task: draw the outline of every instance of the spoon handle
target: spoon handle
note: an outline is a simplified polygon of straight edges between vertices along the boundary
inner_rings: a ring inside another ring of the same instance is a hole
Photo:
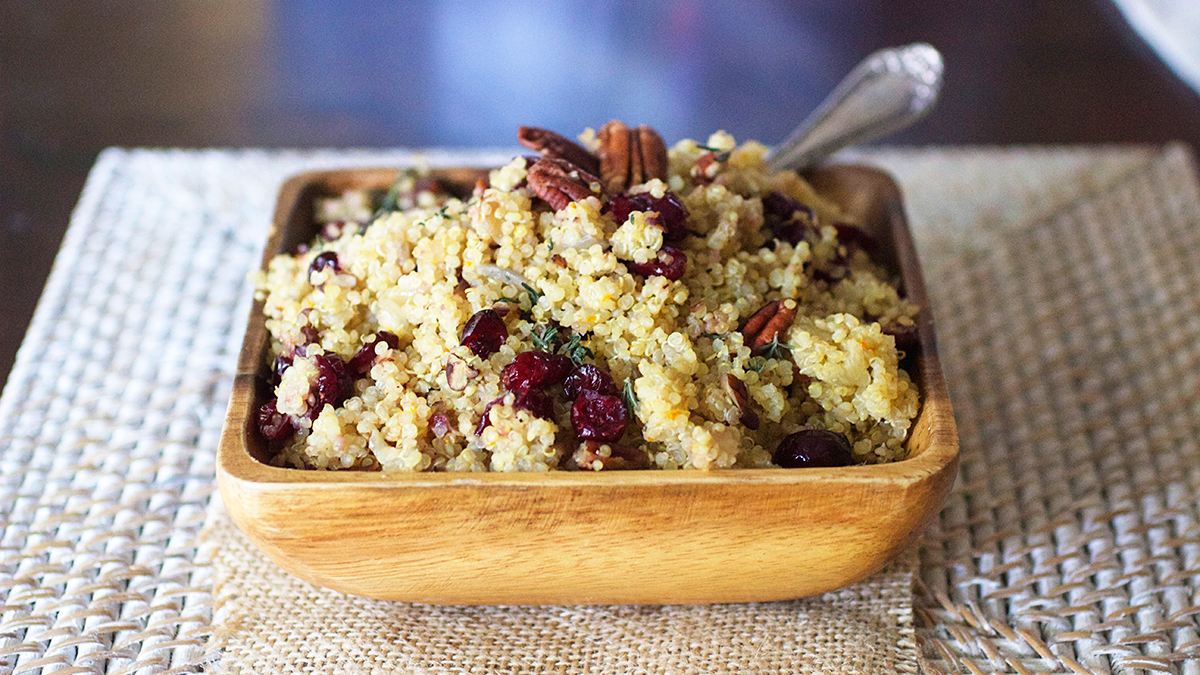
[[[791,135],[768,153],[766,160],[769,169],[776,171],[809,167],[841,148],[870,141],[908,126],[924,115],[936,101],[942,83],[943,63],[939,51],[927,44],[915,44],[877,51],[862,61],[804,121]]]

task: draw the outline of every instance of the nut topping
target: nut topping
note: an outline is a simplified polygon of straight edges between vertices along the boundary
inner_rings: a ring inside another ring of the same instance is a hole
[[[745,344],[753,350],[762,348],[776,341],[782,333],[790,327],[795,319],[797,311],[796,300],[790,299],[772,301],[761,308],[751,316],[741,330],[745,339]]]
[[[527,172],[527,179],[530,189],[557,211],[565,208],[571,203],[597,194],[592,188],[592,184],[599,184],[599,179],[570,162],[560,159],[543,158],[534,163]]]
[[[461,391],[465,389],[470,379],[476,377],[480,372],[472,367],[464,360],[456,354],[450,353],[447,357],[447,362],[445,370],[447,382],[450,389],[454,391]]]
[[[640,184],[655,178],[667,180],[667,152],[665,144],[657,132],[650,127],[644,125],[631,129],[621,122],[614,119],[602,127],[597,135],[600,146],[600,176],[608,192],[619,193],[634,185]]]
[[[582,146],[561,135],[549,130],[533,127],[519,126],[518,131],[518,140],[522,146],[539,152],[543,157],[565,160],[591,174],[596,175],[600,170],[600,162],[598,158]]]
[[[743,381],[732,374],[725,374],[725,386],[738,408],[740,414],[739,421],[750,430],[757,430],[761,424],[756,411],[752,408],[749,393]]]
[[[449,418],[445,413],[437,412],[432,415],[429,419],[429,428],[437,438],[444,438],[451,430],[451,424]]]
[[[668,173],[667,147],[659,134],[651,127],[641,124],[637,129],[642,169],[643,182],[656,178],[666,181]]]
[[[621,470],[644,469],[650,468],[651,464],[650,457],[639,448],[633,448],[612,443],[604,443],[597,441],[584,441],[570,458],[568,465],[581,470]]]

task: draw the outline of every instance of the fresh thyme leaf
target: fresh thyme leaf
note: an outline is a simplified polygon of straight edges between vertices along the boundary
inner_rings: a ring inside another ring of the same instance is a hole
[[[402,195],[406,192],[404,184],[416,174],[410,170],[401,171],[380,202],[380,204],[373,217],[373,220],[387,213],[399,210],[399,201]]]
[[[527,283],[522,282],[521,286],[526,290],[529,295],[530,303],[531,307],[537,304],[543,294]]]
[[[731,154],[731,151],[725,151],[718,154],[714,157],[714,161],[721,163],[727,162]]]
[[[557,346],[559,330],[557,327],[550,325],[544,325],[537,328],[533,331],[532,337],[535,347],[542,351],[553,353]]]
[[[760,374],[767,365],[767,359],[760,356],[753,356],[747,364],[747,369],[752,370]]]
[[[573,334],[564,347],[564,353],[577,366],[582,365],[584,358],[594,358],[593,352],[588,348],[582,345],[584,337],[578,334]]]
[[[769,359],[777,359],[781,358],[781,354],[784,350],[790,354],[792,347],[785,343],[779,342],[777,334],[771,342],[755,351]]]
[[[727,337],[728,333],[714,333],[704,332],[706,333],[701,333],[700,337],[704,337],[715,340],[716,339],[724,339]]]
[[[621,396],[626,406],[627,411],[630,418],[635,417],[634,412],[639,404],[636,394],[635,394],[631,378],[627,377],[624,381],[623,387],[621,392]]]

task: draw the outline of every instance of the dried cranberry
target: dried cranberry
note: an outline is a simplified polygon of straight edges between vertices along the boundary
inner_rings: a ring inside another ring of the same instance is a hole
[[[545,419],[552,419],[553,415],[553,403],[551,398],[543,391],[536,389],[531,389],[516,394],[513,405],[514,410],[524,410],[528,411],[537,417]]]
[[[879,247],[876,239],[862,228],[846,223],[839,222],[834,224],[839,242],[851,248],[858,248],[873,257],[877,252]]]
[[[473,353],[481,358],[486,358],[500,349],[508,335],[507,327],[498,313],[492,309],[484,309],[472,316],[468,321],[462,332],[461,343],[469,348]]]
[[[397,349],[400,343],[396,335],[386,331],[380,331],[357,352],[347,364],[347,369],[351,374],[361,376],[370,371],[376,356],[376,347],[381,343],[385,343],[392,349]]]
[[[681,279],[686,271],[687,258],[685,253],[678,249],[665,245],[659,250],[657,259],[646,263],[638,263],[631,261],[623,261],[627,268],[636,273],[645,276],[662,276],[673,281]]]
[[[563,384],[566,395],[573,400],[577,398],[581,392],[585,390],[612,396],[617,396],[619,392],[610,374],[597,366],[590,364],[583,364],[574,369],[567,377]]]
[[[284,371],[293,364],[293,358],[283,354],[279,354],[274,361],[272,371],[274,375],[274,381],[277,383],[281,381]]]
[[[891,323],[882,327],[882,332],[887,335],[891,335],[894,339],[896,349],[899,351],[910,351],[915,349],[919,343],[918,330],[915,324],[904,326],[895,323]]]
[[[764,224],[772,233],[773,238],[793,244],[800,242],[812,223],[816,221],[816,215],[814,210],[798,201],[790,198],[778,191],[773,191],[762,197]],[[797,211],[803,216],[798,219],[794,217]]]
[[[449,417],[444,413],[439,412],[432,415],[429,419],[429,427],[436,437],[441,438],[447,435],[451,430],[451,423]]]
[[[312,344],[320,343],[320,337],[318,329],[308,323],[301,328],[301,337],[303,344],[298,346],[302,347]]]
[[[283,442],[292,436],[294,429],[290,416],[280,413],[277,408],[278,399],[272,399],[260,407],[257,418],[257,427],[261,436],[269,442]]]
[[[573,365],[570,359],[563,355],[549,353],[542,351],[528,351],[518,354],[514,360],[503,368],[501,375],[502,382],[508,390],[519,393],[534,389],[543,389],[562,382],[571,371]]]
[[[314,360],[317,370],[317,377],[314,383],[312,393],[315,397],[314,403],[310,406],[307,415],[310,419],[315,419],[327,403],[335,407],[342,404],[353,392],[353,380],[347,370],[345,363],[340,357],[331,354],[315,356]]]
[[[624,402],[619,396],[603,394],[584,389],[580,392],[571,409],[571,420],[578,437],[582,439],[608,441],[618,440],[624,432],[628,416],[627,409]]]
[[[664,230],[664,240],[675,244],[694,232],[688,227],[688,213],[681,200],[672,192],[666,191],[663,197],[657,198],[649,193],[623,194],[613,197],[606,205],[604,209],[619,224],[624,223],[633,211],[654,212],[659,215],[651,220]]]
[[[475,433],[477,436],[482,434],[485,429],[491,424],[490,415],[491,409],[503,401],[503,396],[502,396],[489,402],[485,407],[479,423],[476,428]]]
[[[309,273],[314,273],[326,268],[332,268],[332,272],[339,272],[341,269],[337,253],[332,251],[327,251],[317,255],[310,264]]]
[[[851,447],[849,442],[843,434],[826,430],[806,429],[787,436],[774,452],[773,462],[785,468],[848,466],[852,464]]]

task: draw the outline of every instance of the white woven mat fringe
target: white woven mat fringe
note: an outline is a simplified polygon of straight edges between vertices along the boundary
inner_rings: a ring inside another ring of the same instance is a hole
[[[963,478],[926,541],[919,614],[927,669],[948,672],[1200,672],[1196,618],[1200,613],[1200,471],[1196,467],[1200,373],[1200,199],[1189,155],[1181,148],[974,149],[872,152],[866,157],[893,170],[904,186],[938,316],[945,362],[963,435]],[[413,157],[404,151],[108,151],[93,170],[0,404],[0,673],[186,673],[202,671],[212,615],[211,571],[197,538],[212,491],[212,462],[250,295],[244,272],[255,267],[277,186],[285,176],[315,167],[407,164]],[[488,162],[504,153],[430,154],[430,163]]]

